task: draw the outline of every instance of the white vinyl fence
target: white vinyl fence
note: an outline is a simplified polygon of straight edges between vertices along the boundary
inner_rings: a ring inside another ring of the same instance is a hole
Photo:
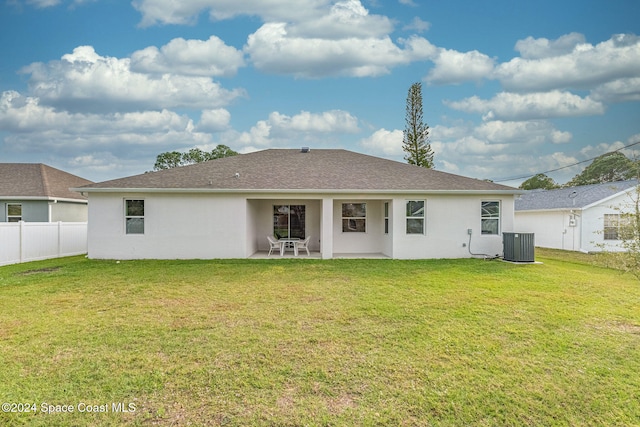
[[[27,222],[21,222],[15,223],[0,223],[0,265],[5,265],[38,260],[83,254],[87,252],[87,222],[78,223],[60,222],[53,223]]]

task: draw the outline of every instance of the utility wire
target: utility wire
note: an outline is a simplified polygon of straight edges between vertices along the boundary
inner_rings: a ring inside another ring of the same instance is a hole
[[[497,180],[492,181],[497,183],[518,180],[532,177],[539,174],[546,174],[558,171],[588,162],[595,160],[596,158],[601,156],[596,156],[596,157],[578,162],[573,164],[557,168],[543,172],[526,175],[508,178]],[[635,142],[628,145],[612,151],[608,153],[611,153],[617,152],[636,145],[640,144],[640,140]]]

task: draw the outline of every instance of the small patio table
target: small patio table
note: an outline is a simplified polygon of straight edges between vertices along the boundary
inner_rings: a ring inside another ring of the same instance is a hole
[[[294,243],[300,241],[300,239],[298,238],[281,238],[277,241],[281,242],[281,246],[280,250],[281,252],[281,256],[284,256],[284,253],[287,247],[288,246],[293,248],[294,252],[294,256],[298,256],[298,249],[296,244]]]

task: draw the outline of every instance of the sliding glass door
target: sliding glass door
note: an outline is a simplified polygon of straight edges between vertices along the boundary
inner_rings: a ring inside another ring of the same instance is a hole
[[[296,238],[305,239],[305,205],[274,205],[273,212],[273,233],[276,238]]]

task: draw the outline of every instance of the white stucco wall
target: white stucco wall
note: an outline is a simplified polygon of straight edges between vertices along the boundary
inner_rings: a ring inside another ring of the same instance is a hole
[[[341,199],[334,200],[333,209],[333,254],[348,254],[352,253],[361,254],[372,254],[383,253],[384,249],[383,241],[384,235],[383,204],[382,200],[362,199],[355,197],[351,198]],[[343,232],[342,227],[342,207],[343,203],[366,203],[366,232]]]
[[[439,195],[425,195],[399,198],[393,199],[393,208],[395,213],[401,213],[393,216],[393,257],[400,259],[443,258],[462,258],[472,256],[469,251],[469,236],[467,230],[472,228],[471,244],[470,249],[475,254],[502,255],[502,231],[513,231],[513,196]],[[405,213],[407,200],[426,200],[426,231],[424,235],[406,234],[406,222]],[[481,235],[481,205],[482,201],[500,201],[500,235]]]
[[[449,195],[436,195],[430,194],[398,197],[391,194],[381,195],[359,195],[299,194],[279,195],[249,194],[241,196],[230,194],[193,193],[189,194],[153,193],[140,194],[130,193],[111,194],[98,192],[89,194],[89,257],[112,259],[183,259],[244,258],[268,248],[266,236],[273,234],[273,204],[302,204],[306,206],[306,234],[311,237],[310,247],[312,251],[320,251],[323,258],[330,258],[337,254],[369,254],[380,253],[399,259],[444,258],[470,257],[468,229],[472,229],[471,248],[473,254],[502,255],[502,231],[514,231],[513,216],[513,196]],[[365,233],[342,232],[342,203],[367,203],[367,229]],[[125,234],[124,205],[126,199],[145,199],[145,233],[141,235]],[[426,232],[419,235],[407,235],[405,211],[407,200],[426,200]],[[481,205],[482,201],[500,201],[500,235],[481,235]],[[384,202],[389,202],[389,234],[384,233]]]
[[[581,250],[582,226],[582,216],[580,211],[576,211],[572,213],[568,210],[558,210],[554,211],[518,211],[515,213],[516,227],[516,231],[523,232],[532,232],[535,236],[535,245],[541,247],[577,251]]]
[[[91,193],[89,197],[89,210],[88,253],[90,258],[123,259],[182,259],[243,258],[247,256],[246,225],[245,221],[247,205],[244,199],[232,196],[204,194],[162,194],[158,193],[136,194],[132,193],[118,194]],[[140,235],[132,234],[125,234],[124,213],[124,199],[145,199],[145,233]]]

